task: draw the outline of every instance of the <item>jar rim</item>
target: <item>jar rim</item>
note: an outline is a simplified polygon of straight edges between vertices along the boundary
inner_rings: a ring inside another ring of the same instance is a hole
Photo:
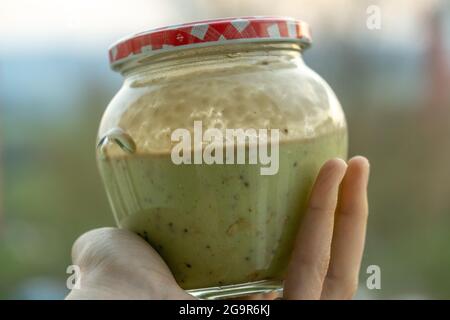
[[[128,36],[112,45],[109,50],[109,57],[110,65],[113,70],[118,70],[123,63],[139,58],[176,50],[217,45],[244,43],[273,42],[278,41],[298,43],[304,49],[310,46],[312,41],[309,25],[302,21],[286,17],[278,17],[260,16],[258,17],[236,17],[199,21],[163,27],[149,30]]]

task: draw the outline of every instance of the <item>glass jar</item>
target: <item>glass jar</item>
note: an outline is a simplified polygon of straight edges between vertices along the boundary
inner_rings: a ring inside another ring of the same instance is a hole
[[[347,158],[347,135],[345,117],[336,96],[322,78],[304,64],[301,52],[311,43],[307,26],[297,20],[257,17],[207,21],[148,31],[128,38],[113,46],[110,52],[112,67],[124,75],[124,83],[105,111],[99,128],[97,151],[98,166],[118,225],[142,236],[163,257],[181,287],[202,298],[222,298],[280,290],[296,234],[306,207],[308,195],[321,165],[332,157]],[[226,135],[229,129],[255,130],[246,132],[248,140]],[[222,142],[211,154],[217,161],[203,159],[210,142]],[[269,150],[264,158],[249,159],[264,146]],[[193,137],[186,145],[187,149],[180,152],[180,137]],[[271,172],[262,172],[268,165],[267,156],[272,156]],[[243,145],[244,156],[238,161],[238,147]],[[209,130],[209,136],[201,135]]]

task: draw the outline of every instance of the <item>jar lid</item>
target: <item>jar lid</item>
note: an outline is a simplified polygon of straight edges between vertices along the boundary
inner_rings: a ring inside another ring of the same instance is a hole
[[[235,43],[267,41],[281,41],[295,42],[300,44],[304,48],[308,47],[311,43],[311,38],[309,25],[304,22],[290,18],[274,17],[237,17],[232,18],[208,20],[164,27],[150,30],[129,36],[119,41],[110,47],[109,52],[109,58],[112,69],[116,69],[118,65],[135,58],[174,50],[184,48],[188,48]]]

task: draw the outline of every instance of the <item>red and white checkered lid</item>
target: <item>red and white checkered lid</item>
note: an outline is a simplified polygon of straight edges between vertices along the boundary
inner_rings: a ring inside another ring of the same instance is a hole
[[[304,22],[290,18],[270,17],[238,17],[230,18],[200,21],[154,29],[136,34],[121,40],[112,46],[109,51],[110,66],[114,69],[121,64],[137,57],[146,56],[171,50],[219,44],[266,41],[279,41],[298,42],[303,48],[308,47],[311,43],[311,36],[309,25]]]

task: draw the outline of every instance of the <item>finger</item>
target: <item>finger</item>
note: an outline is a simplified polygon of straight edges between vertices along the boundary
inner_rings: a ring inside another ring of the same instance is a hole
[[[295,241],[293,253],[288,268],[284,286],[284,299],[319,299],[321,294],[323,282],[326,274],[330,257],[330,249],[333,230],[334,218],[338,195],[339,185],[345,173],[347,165],[342,159],[333,159],[326,162],[320,171],[313,187],[309,201],[309,205]]]
[[[357,289],[359,271],[364,247],[368,211],[367,192],[367,187],[369,175],[369,164],[366,158],[362,157],[354,157],[348,162],[348,166],[346,174],[341,184],[338,205],[336,213],[334,230],[331,249],[331,257],[330,264],[327,275],[325,279],[322,295],[322,299],[351,299]]]

